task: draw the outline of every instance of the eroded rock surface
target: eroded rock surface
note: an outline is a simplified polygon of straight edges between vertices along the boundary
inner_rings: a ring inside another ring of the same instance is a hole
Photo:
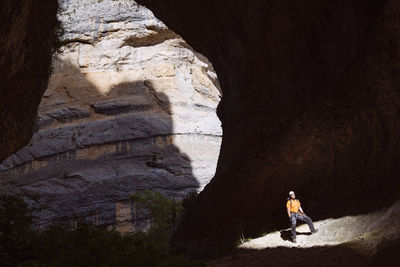
[[[305,208],[312,211],[315,219],[366,212],[393,201],[398,192],[399,133],[399,27],[399,4],[395,0],[379,1],[346,0],[328,1],[309,0],[296,2],[288,0],[255,1],[233,0],[137,0],[145,4],[198,51],[207,56],[213,63],[219,76],[224,93],[224,99],[218,109],[224,128],[224,138],[217,173],[211,184],[202,192],[181,226],[179,240],[203,247],[234,240],[242,230],[247,237],[261,230],[286,223],[282,202],[289,190],[296,190]],[[143,45],[158,43],[165,38],[137,38],[133,36],[122,42],[133,48]],[[8,127],[20,127],[19,121],[33,122],[31,113],[21,112]],[[88,33],[82,44],[88,49],[92,41],[103,30],[98,29],[95,33]],[[2,99],[5,107],[14,107],[16,99]],[[9,139],[20,145],[22,141],[14,130]],[[41,125],[49,125],[53,119],[47,116],[41,116]],[[78,66],[89,66],[92,61],[80,60]],[[326,209],[326,199],[334,200],[333,207]],[[118,105],[120,110],[131,109],[123,103]],[[170,34],[150,26],[151,31]],[[24,102],[32,108],[38,103]],[[165,103],[160,95],[157,103]]]
[[[62,9],[60,16],[65,30],[61,52],[54,57],[54,72],[40,105],[37,123],[38,132],[34,134],[30,144],[0,164],[0,178],[3,189],[21,193],[33,204],[36,195],[40,195],[39,203],[48,207],[39,214],[39,225],[45,225],[53,220],[70,221],[76,216],[87,218],[96,223],[117,223],[119,230],[125,232],[141,226],[132,212],[127,200],[132,193],[141,190],[159,190],[170,197],[181,198],[189,192],[202,190],[215,173],[222,133],[220,122],[216,114],[216,110],[220,97],[216,75],[207,59],[194,51],[177,35],[170,30],[147,9],[136,4],[132,1],[60,1]]]
[[[37,1],[31,0],[5,0],[1,2],[0,15],[0,84],[0,162],[27,144],[32,136],[39,103],[43,93],[47,87],[47,83],[50,72],[51,55],[56,38],[55,31],[57,24],[56,14],[57,10],[57,2],[52,0]]]
[[[139,0],[196,49],[208,57],[218,72],[224,96],[217,110],[224,129],[224,139],[221,149],[221,155],[215,177],[202,193],[182,224],[177,240],[183,240],[187,249],[189,240],[196,246],[211,248],[213,244],[236,240],[242,231],[249,236],[286,223],[283,201],[288,191],[293,189],[299,195],[306,210],[311,210],[316,218],[340,217],[344,215],[367,212],[392,203],[398,193],[400,146],[400,109],[398,64],[400,55],[399,22],[400,9],[397,1],[291,1],[229,1]],[[326,199],[334,200],[333,206],[326,208]]]

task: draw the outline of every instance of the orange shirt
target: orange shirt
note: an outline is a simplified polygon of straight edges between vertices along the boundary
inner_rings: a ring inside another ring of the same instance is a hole
[[[290,199],[292,200],[288,200],[286,206],[286,207],[291,209],[289,210],[292,212],[298,212],[299,210],[300,205],[300,201],[297,199]]]

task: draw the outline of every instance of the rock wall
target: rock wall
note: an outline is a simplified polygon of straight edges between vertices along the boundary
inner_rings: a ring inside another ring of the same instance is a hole
[[[286,222],[283,204],[287,191],[294,190],[301,199],[305,209],[315,219],[366,212],[393,201],[398,193],[399,161],[399,76],[398,71],[400,50],[399,21],[400,8],[397,1],[347,0],[324,1],[308,0],[295,2],[288,0],[251,1],[235,0],[163,0],[137,0],[147,6],[171,28],[182,36],[196,50],[207,56],[213,62],[225,94],[217,112],[223,123],[224,137],[216,176],[203,191],[183,221],[177,239],[203,246],[221,245],[235,239],[242,230],[247,235],[255,233],[264,227],[268,229]],[[4,108],[14,107],[12,113],[16,118],[6,128],[21,127],[19,121],[32,123],[32,113],[17,112],[17,98],[8,99],[0,97]],[[18,145],[23,143],[16,130],[8,139]],[[24,102],[33,111],[38,103]],[[24,79],[19,79],[15,85],[24,85]],[[3,75],[4,82],[9,82],[9,75]],[[40,92],[32,92],[32,96],[37,98]],[[12,87],[7,87],[6,93],[13,92]],[[327,208],[326,201],[335,203]]]
[[[139,0],[196,49],[208,57],[216,69],[224,95],[218,109],[218,114],[222,121],[224,136],[216,175],[187,214],[175,241],[184,240],[185,248],[198,245],[210,248],[216,244],[222,245],[239,238],[240,232],[248,236],[287,224],[284,202],[288,190],[294,190],[302,201],[305,211],[315,219],[367,212],[392,203],[399,191],[400,125],[400,109],[398,64],[400,52],[399,21],[400,8],[397,1],[281,1],[229,1]]]
[[[215,112],[220,96],[216,74],[206,58],[192,50],[179,36],[169,29],[148,10],[132,1],[91,1],[70,0],[60,1],[61,11],[59,16],[65,31],[60,52],[53,58],[53,73],[39,107],[37,130],[29,144],[0,165],[0,179],[3,190],[21,193],[34,205],[46,205],[46,209],[37,214],[39,226],[54,221],[71,222],[76,216],[83,217],[97,223],[117,223],[118,230],[125,232],[146,227],[144,218],[139,214],[132,214],[132,207],[126,202],[131,193],[141,190],[158,190],[173,198],[181,198],[189,192],[201,191],[214,175],[222,136],[221,124]],[[41,200],[35,202],[37,195]]]
[[[42,95],[46,88],[50,71],[51,55],[53,47],[56,42],[55,29],[57,25],[56,13],[58,4],[52,0],[37,1],[29,0],[5,0],[1,2],[0,15],[0,72],[1,76],[0,87],[0,162],[21,148],[28,143],[33,133],[37,110]]]

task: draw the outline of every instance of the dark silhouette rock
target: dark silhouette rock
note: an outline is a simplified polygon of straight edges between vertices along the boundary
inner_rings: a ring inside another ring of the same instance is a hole
[[[400,52],[398,31],[400,24],[398,17],[400,10],[397,1],[301,1],[229,1],[139,0],[182,37],[195,49],[208,57],[216,69],[224,95],[218,109],[218,114],[223,123],[224,137],[216,175],[202,193],[184,219],[174,241],[184,240],[194,246],[225,244],[238,238],[241,230],[248,236],[286,222],[283,200],[289,190],[294,190],[300,194],[305,208],[315,219],[369,211],[392,202],[397,194],[399,171],[397,165],[400,154],[399,115],[400,101],[398,93],[399,76],[397,68]],[[333,207],[326,208],[326,200],[334,200]]]
[[[47,86],[48,78],[50,74],[50,67],[53,48],[56,42],[55,29],[57,25],[56,13],[58,6],[57,1],[51,0],[40,1],[26,0],[5,0],[1,2],[0,15],[0,71],[1,75],[0,88],[0,162],[17,151],[29,142],[34,131],[38,105]]]
[[[223,123],[224,137],[216,175],[187,213],[174,241],[185,241],[186,248],[224,245],[236,239],[240,230],[251,236],[263,228],[268,229],[286,220],[282,200],[289,190],[295,190],[301,197],[304,207],[315,219],[369,211],[393,201],[398,191],[400,149],[399,122],[399,49],[400,7],[397,1],[352,0],[324,1],[309,0],[296,2],[288,0],[256,1],[232,0],[228,1],[196,0],[137,0],[149,8],[172,29],[179,34],[195,49],[209,58],[217,71],[224,95],[217,111]],[[2,130],[2,153],[8,155],[24,144],[33,126],[32,112],[17,112],[15,103],[21,100],[9,95],[14,92],[9,71],[3,77],[7,90],[1,90]],[[20,105],[31,111],[37,108],[41,90],[31,90],[31,95],[37,99]],[[20,75],[15,85],[28,88]],[[15,61],[6,58],[7,65]],[[37,80],[45,82],[47,76]],[[328,199],[332,206],[325,206]],[[20,132],[28,133],[21,138]]]

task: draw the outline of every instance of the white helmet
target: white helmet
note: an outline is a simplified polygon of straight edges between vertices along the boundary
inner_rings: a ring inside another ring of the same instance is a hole
[[[290,195],[294,194],[294,191],[290,191],[289,194]]]

